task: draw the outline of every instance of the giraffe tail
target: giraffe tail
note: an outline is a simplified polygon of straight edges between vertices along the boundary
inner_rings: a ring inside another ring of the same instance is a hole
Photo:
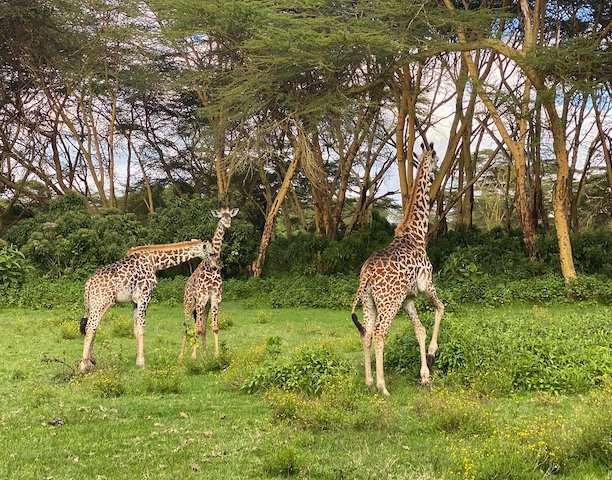
[[[351,316],[352,320],[354,324],[358,330],[361,337],[362,335],[362,338],[365,334],[365,329],[358,319],[357,315],[354,313],[352,313]]]
[[[88,321],[88,318],[86,317],[82,317],[80,321],[80,333],[83,335],[85,335]]]
[[[358,319],[358,318],[355,312],[356,307],[361,297],[361,290],[362,292],[361,285],[356,293],[355,297],[353,301],[351,316],[353,322],[359,333],[362,338],[365,334],[365,329]]]

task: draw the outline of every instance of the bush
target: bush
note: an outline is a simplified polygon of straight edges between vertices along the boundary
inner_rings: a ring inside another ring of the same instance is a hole
[[[282,476],[287,477],[297,475],[301,469],[301,463],[296,452],[293,448],[285,447],[276,448],[263,459],[263,470],[266,475],[273,476]]]
[[[105,321],[109,323],[111,335],[114,337],[123,338],[129,338],[133,337],[133,320],[131,315],[126,313],[115,310],[110,310],[105,315]]]
[[[167,394],[176,394],[182,392],[184,381],[184,375],[183,371],[176,367],[172,366],[168,366],[151,370],[147,370],[144,377],[145,381],[145,390],[150,393]]]
[[[100,370],[89,374],[86,378],[89,385],[103,397],[110,398],[122,396],[125,392],[125,386],[122,380],[119,372],[111,370]]]
[[[285,364],[271,364],[257,371],[246,383],[242,388],[246,391],[251,393],[273,387],[285,391],[301,392],[310,395],[319,395],[322,391],[335,377],[345,373],[350,369],[347,362],[341,359],[327,347],[317,347],[315,348],[305,348],[295,353]]]
[[[23,253],[18,250],[14,247],[9,245],[2,245],[0,240],[0,285],[7,287],[17,287],[22,284],[31,268]]]
[[[223,377],[225,382],[230,388],[237,389],[245,389],[247,380],[253,377],[258,370],[266,361],[270,363],[275,362],[280,351],[281,343],[280,337],[269,337],[266,341],[245,349],[240,350],[234,353],[229,366],[224,372]]]
[[[285,420],[303,427],[315,430],[331,430],[349,428],[360,430],[369,430],[377,428],[386,428],[391,424],[390,419],[391,412],[387,407],[385,400],[381,396],[373,395],[363,386],[362,381],[357,381],[353,375],[343,374],[334,377],[325,387],[319,396],[311,396],[291,391],[272,389],[266,393],[266,399],[271,405],[274,417],[280,420]]]
[[[416,400],[413,407],[416,415],[424,420],[429,428],[446,433],[460,433],[466,435],[490,433],[492,423],[490,417],[483,408],[482,402],[460,391],[450,391],[445,389],[437,392],[428,392]]]
[[[219,220],[211,215],[211,210],[217,208],[216,202],[197,196],[184,196],[178,197],[170,196],[165,199],[165,205],[149,216],[149,222],[146,228],[147,232],[145,243],[168,243],[195,238],[211,239]],[[253,226],[242,219],[240,213],[232,222],[231,228],[225,232],[224,240],[221,255],[224,276],[237,275],[245,271],[246,267],[253,261],[258,245],[258,237]]]
[[[534,310],[527,307],[517,307],[504,312],[503,317],[494,323],[490,322],[486,309],[478,313],[447,313],[444,319],[439,342],[441,346],[435,365],[434,372],[446,375],[445,382],[475,387],[487,393],[504,393],[515,391],[583,392],[604,383],[606,376],[612,375],[612,346],[609,341],[610,321],[605,312],[587,317],[571,313],[564,317],[547,315],[545,309]],[[419,366],[418,347],[412,329],[406,329],[403,333],[392,337],[385,348],[385,367],[417,379]]]
[[[68,340],[79,338],[81,335],[79,329],[79,322],[74,320],[65,320],[61,322],[58,326],[61,338]]]
[[[20,248],[32,263],[46,273],[56,276],[71,274],[83,278],[100,266],[111,263],[123,256],[128,248],[142,243],[145,230],[133,214],[121,213],[114,210],[105,210],[98,214],[93,215],[88,211],[83,198],[77,194],[68,194],[52,201],[48,212],[18,223],[7,232],[7,238]]]

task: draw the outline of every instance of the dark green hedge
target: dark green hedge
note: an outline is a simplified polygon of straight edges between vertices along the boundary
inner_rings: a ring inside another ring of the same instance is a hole
[[[516,302],[543,303],[579,301],[586,300],[612,304],[612,279],[600,276],[581,276],[569,287],[565,287],[561,278],[554,274],[523,280],[507,280],[491,277],[450,285],[438,281],[438,293],[443,302],[452,310],[464,304],[476,304],[494,306]],[[229,279],[224,282],[224,300],[229,301],[241,301],[247,305],[280,308],[320,308],[349,309],[358,284],[358,276],[328,276],[315,274],[307,276],[297,275],[244,280]],[[38,277],[28,278],[21,287],[9,286],[0,286],[1,306],[14,306],[36,308],[47,308],[65,306],[81,309],[82,301],[83,282],[65,279],[51,280]],[[159,280],[154,298],[155,302],[167,304],[182,304],[185,276]]]

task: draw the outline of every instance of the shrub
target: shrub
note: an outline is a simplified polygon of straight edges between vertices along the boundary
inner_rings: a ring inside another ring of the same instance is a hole
[[[483,408],[481,402],[459,391],[450,391],[446,389],[436,392],[430,392],[416,399],[413,407],[416,415],[424,420],[429,428],[447,433],[460,433],[468,435],[487,433],[491,431],[491,418]]]
[[[266,341],[238,351],[234,353],[229,367],[224,371],[223,376],[225,382],[230,388],[239,389],[244,389],[248,380],[257,372],[266,361],[271,363],[276,361],[277,357],[280,352],[280,346],[281,342],[280,337],[269,337]]]
[[[112,370],[99,370],[92,373],[86,377],[88,384],[103,397],[109,398],[122,396],[125,392],[125,386],[119,372]]]
[[[348,363],[338,357],[328,348],[322,347],[304,348],[296,353],[284,364],[269,365],[257,371],[246,383],[243,387],[249,393],[273,387],[286,391],[300,392],[309,395],[317,395],[337,376],[347,372],[349,368]]]
[[[63,320],[58,326],[61,338],[68,340],[79,338],[81,335],[79,329],[79,322],[74,320]]]
[[[176,367],[172,366],[168,366],[145,371],[144,382],[146,391],[150,393],[167,394],[174,394],[182,392],[184,381],[184,375],[183,371]]]
[[[296,452],[292,447],[284,447],[276,448],[263,459],[263,470],[266,475],[275,476],[282,476],[287,477],[297,475],[301,469],[301,463]]]
[[[272,317],[271,313],[267,310],[258,310],[255,315],[255,317],[256,323],[261,324],[266,324],[270,322]]]
[[[113,337],[124,338],[131,338],[133,335],[133,320],[131,315],[115,310],[110,310],[105,315],[105,321],[108,322],[110,328],[110,332]]]
[[[228,312],[224,311],[220,311],[218,317],[218,321],[219,329],[222,330],[226,330],[232,326],[233,325],[233,321],[231,316]]]
[[[608,340],[610,324],[605,312],[586,317],[573,313],[553,318],[542,314],[541,309],[536,314],[526,306],[507,310],[495,323],[490,322],[486,309],[478,313],[446,313],[439,341],[441,346],[433,372],[446,375],[446,382],[476,387],[481,391],[489,393],[505,393],[511,391],[583,392],[602,384],[612,371],[612,346]],[[385,366],[415,379],[418,375],[419,363],[418,348],[412,328],[391,338],[385,349]]]
[[[271,389],[266,394],[266,399],[271,405],[274,417],[280,420],[286,420],[314,430],[330,430],[347,428],[362,429],[386,428],[391,424],[390,419],[391,412],[386,406],[386,402],[382,397],[371,394],[360,381],[356,381],[353,375],[343,374],[335,377],[328,383],[319,396],[311,396],[296,392]]]
[[[6,287],[17,287],[22,284],[31,268],[24,254],[14,247],[9,245],[2,245],[0,240],[0,285],[4,285]]]

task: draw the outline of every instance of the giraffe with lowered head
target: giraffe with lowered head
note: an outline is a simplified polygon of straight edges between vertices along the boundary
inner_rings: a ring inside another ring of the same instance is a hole
[[[366,385],[373,386],[373,379],[371,369],[371,345],[373,339],[374,343],[376,366],[376,386],[382,394],[389,395],[385,384],[384,373],[384,342],[392,322],[400,308],[404,308],[413,323],[420,353],[420,383],[425,385],[430,383],[430,370],[438,349],[437,340],[444,307],[437,295],[432,279],[433,273],[431,263],[426,252],[430,205],[429,198],[429,185],[433,178],[436,157],[432,144],[427,148],[422,144],[423,151],[418,160],[419,166],[404,220],[396,229],[394,238],[386,248],[371,255],[361,267],[359,286],[354,299],[352,311],[352,319],[361,336],[364,356]],[[435,318],[431,340],[426,353],[426,331],[418,316],[415,306],[415,297],[420,294],[426,296],[435,308]],[[356,307],[360,300],[363,306],[364,326],[360,323],[355,312]]]
[[[202,258],[205,263],[212,262],[212,245],[209,241],[192,240],[184,242],[170,244],[141,246],[130,249],[125,257],[114,263],[100,268],[86,281],[84,294],[85,316],[81,319],[80,330],[85,337],[82,359],[79,366],[80,371],[84,373],[92,369],[95,363],[92,354],[96,331],[103,315],[109,308],[117,303],[133,302],[134,333],[137,347],[136,367],[144,368],[144,330],[147,308],[157,281],[156,272],[175,266],[197,257]]]
[[[212,211],[213,216],[219,219],[217,226],[211,241],[214,263],[201,262],[186,283],[184,295],[184,309],[186,325],[192,317],[195,321],[196,335],[200,338],[205,351],[206,347],[206,326],[208,314],[205,307],[209,306],[211,320],[214,337],[215,355],[219,356],[219,324],[218,320],[219,306],[222,300],[223,280],[221,275],[220,256],[225,230],[230,228],[232,220],[238,213],[238,209],[221,208],[223,209]],[[179,360],[182,361],[186,344],[187,336],[186,331],[183,337]],[[192,359],[197,359],[197,340],[192,349]]]

